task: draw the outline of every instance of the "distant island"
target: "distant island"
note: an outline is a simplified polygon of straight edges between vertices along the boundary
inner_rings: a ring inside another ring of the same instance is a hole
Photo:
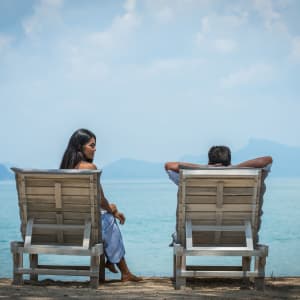
[[[233,164],[263,155],[271,155],[273,158],[273,163],[271,177],[300,177],[300,162],[299,160],[300,148],[283,145],[275,142],[258,139],[251,139],[245,147],[238,151],[232,153],[232,162]],[[164,171],[164,162],[157,162],[157,163],[127,158],[122,158],[103,167],[103,179],[157,179],[166,178],[166,175]],[[199,155],[185,155],[178,159],[180,161],[185,161],[199,163],[207,163],[207,154],[201,154]],[[0,164],[0,180],[10,180],[14,178],[13,174],[5,164]]]

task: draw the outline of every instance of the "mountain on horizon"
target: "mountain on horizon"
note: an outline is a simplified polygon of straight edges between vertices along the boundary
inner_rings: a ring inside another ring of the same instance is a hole
[[[275,142],[261,139],[250,139],[247,145],[238,151],[232,153],[232,163],[234,164],[257,157],[271,155],[273,158],[273,163],[270,176],[275,177],[300,177],[300,163],[297,159],[300,153],[300,147],[292,147]],[[164,163],[154,163],[145,161],[130,159],[121,159],[105,166],[104,167],[103,178],[160,178],[167,177],[163,167]],[[200,154],[199,156],[189,155],[182,156],[179,160],[180,161],[192,162],[204,164],[207,162],[207,154]]]
[[[238,151],[232,153],[232,163],[234,164],[260,156],[271,155],[273,158],[273,164],[270,176],[275,177],[300,177],[300,162],[298,158],[300,153],[300,148],[284,145],[271,141],[259,139],[250,139],[247,145]],[[129,158],[122,158],[103,167],[103,179],[156,179],[167,178],[164,169],[164,162],[150,162],[141,160],[137,160]],[[207,154],[200,154],[199,156],[193,155],[186,155],[181,157],[178,161],[184,161],[205,164],[207,161]],[[12,173],[6,164],[0,164],[0,180],[9,180],[14,178]]]

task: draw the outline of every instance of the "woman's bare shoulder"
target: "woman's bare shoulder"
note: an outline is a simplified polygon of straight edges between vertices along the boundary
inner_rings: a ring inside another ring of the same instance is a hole
[[[95,164],[87,162],[81,161],[81,163],[80,161],[76,167],[78,169],[83,169],[96,170],[97,168]]]

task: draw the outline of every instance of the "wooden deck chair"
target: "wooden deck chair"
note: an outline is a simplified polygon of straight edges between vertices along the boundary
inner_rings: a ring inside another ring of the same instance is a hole
[[[30,280],[38,280],[38,274],[56,275],[89,276],[91,287],[97,288],[99,284],[99,278],[104,280],[104,261],[101,227],[99,184],[101,171],[97,170],[30,170],[11,168],[15,173],[21,223],[22,242],[15,241],[11,242],[11,250],[13,257],[13,284],[23,284],[23,274],[30,274]],[[90,256],[90,266],[84,266],[40,265],[38,259],[39,254]],[[23,254],[29,254],[29,267],[25,268],[23,264]]]
[[[174,265],[175,287],[177,289],[186,284],[186,277],[240,277],[249,283],[249,278],[255,278],[256,289],[264,289],[264,282],[266,257],[268,253],[268,246],[257,244],[262,202],[262,197],[264,190],[263,180],[265,176],[260,169],[208,168],[194,170],[180,170],[180,178],[178,195],[177,218],[177,241],[174,245]],[[242,257],[240,266],[186,266],[186,256],[238,256]],[[251,267],[251,257],[255,257],[254,266]]]

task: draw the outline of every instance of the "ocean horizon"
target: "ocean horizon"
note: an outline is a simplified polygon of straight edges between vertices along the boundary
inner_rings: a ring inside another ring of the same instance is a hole
[[[173,262],[173,248],[168,246],[171,241],[171,236],[175,227],[176,198],[177,188],[172,182],[167,179],[135,179],[101,180],[106,197],[113,203],[116,203],[120,211],[124,213],[126,217],[125,225],[120,226],[125,244],[127,261],[132,273],[143,276],[172,276]],[[300,245],[300,203],[299,199],[300,191],[300,178],[270,178],[266,179],[267,189],[264,198],[262,222],[260,232],[260,243],[269,245],[269,254],[266,266],[266,276],[300,276],[300,269],[298,262],[300,258],[298,249]],[[0,277],[12,278],[12,260],[10,250],[10,240],[21,240],[19,211],[15,181],[1,181],[0,186]],[[65,256],[41,256],[41,262],[46,263],[50,261],[58,263],[77,264],[88,262],[88,258]],[[203,264],[221,264],[222,262],[236,264],[240,264],[240,258],[224,257],[203,257],[198,259]],[[107,272],[107,278],[119,278],[120,275]],[[58,278],[71,280],[77,278],[64,276]],[[48,278],[54,278],[54,276],[44,276]]]

